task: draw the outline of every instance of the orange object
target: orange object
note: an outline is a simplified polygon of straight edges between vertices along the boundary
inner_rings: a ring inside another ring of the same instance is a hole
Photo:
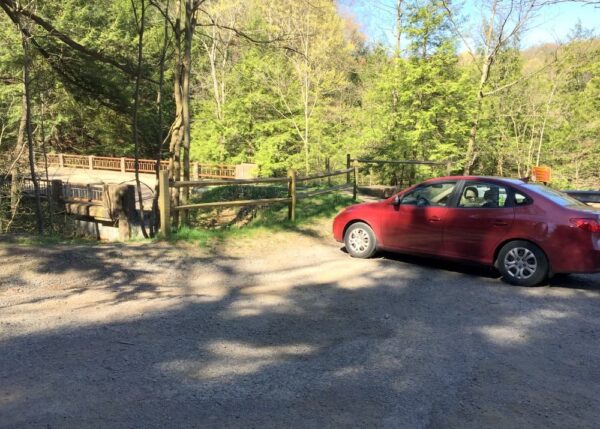
[[[551,178],[551,171],[550,167],[544,167],[537,166],[532,168],[532,179],[535,181],[545,183],[549,183]]]

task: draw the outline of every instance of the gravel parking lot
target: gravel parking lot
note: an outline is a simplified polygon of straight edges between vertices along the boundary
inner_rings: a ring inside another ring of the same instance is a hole
[[[594,428],[600,420],[600,275],[577,275],[554,278],[547,287],[521,288],[505,285],[488,269],[386,254],[371,260],[353,260],[328,235],[328,224],[274,235],[261,235],[222,245],[210,252],[190,245],[169,246],[162,244],[33,247],[13,244],[6,238],[0,246],[0,428],[84,428],[327,427]]]

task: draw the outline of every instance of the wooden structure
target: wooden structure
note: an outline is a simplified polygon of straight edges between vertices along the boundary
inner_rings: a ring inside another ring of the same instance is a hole
[[[174,211],[181,211],[193,209],[203,209],[219,207],[248,206],[264,206],[275,204],[288,203],[288,219],[295,222],[297,201],[301,199],[351,188],[355,199],[357,194],[357,178],[358,166],[338,171],[322,173],[309,176],[299,177],[295,170],[289,170],[287,177],[226,180],[182,181],[170,182],[166,171],[161,171],[159,179],[159,202],[160,222],[162,234],[167,237],[171,234],[171,216]],[[223,201],[178,205],[172,205],[170,197],[172,188],[198,188],[216,186],[237,185],[272,184],[274,183],[286,184],[288,191],[287,197],[247,200]],[[329,187],[310,191],[298,192],[298,183],[317,180],[327,178]],[[353,176],[353,180],[337,186],[330,186],[330,178],[344,175]]]
[[[92,170],[101,170],[122,172],[123,173],[135,171],[135,158],[94,156],[66,154],[47,154],[48,165],[63,168],[74,168]],[[254,177],[256,172],[256,164],[241,164],[237,165],[221,164],[203,164],[195,162],[191,164],[191,178],[196,179],[206,178],[209,179],[241,179]],[[156,160],[144,159],[138,159],[139,173],[153,174],[156,170]],[[167,170],[169,163],[168,161],[160,161],[160,170]]]
[[[382,160],[362,158],[352,158],[350,154],[347,154],[346,159],[346,167],[349,168],[353,165],[358,165],[362,164],[383,166],[384,165],[394,165],[400,167],[400,177],[394,186],[401,189],[407,185],[404,181],[405,177],[405,168],[408,167],[414,174],[416,166],[426,166],[432,168],[441,167],[444,171],[446,175],[451,175],[452,165],[450,160],[441,162],[436,161],[416,160]],[[369,168],[369,174],[368,186],[381,185],[377,183],[372,183],[371,176],[371,169]],[[410,175],[408,175],[408,187],[413,184],[410,179]],[[368,189],[366,193],[370,193]]]
[[[67,214],[74,216],[79,226],[100,239],[114,239],[125,240],[132,237],[134,225],[139,224],[139,217],[136,210],[135,191],[135,185],[119,184],[78,184],[66,183],[60,180],[52,180],[38,179],[41,198],[52,200],[53,207],[60,208]],[[24,196],[30,197],[34,196],[33,181],[29,178],[23,178],[21,191]],[[118,228],[118,232],[102,236],[102,229]]]

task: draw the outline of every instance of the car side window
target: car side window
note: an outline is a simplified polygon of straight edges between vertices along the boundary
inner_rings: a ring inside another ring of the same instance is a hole
[[[463,188],[458,207],[465,208],[502,208],[508,206],[508,192],[506,187],[492,183],[474,182],[467,182],[464,188]]]
[[[413,205],[421,207],[432,206],[444,207],[448,205],[452,196],[454,190],[456,186],[456,182],[446,182],[442,183],[438,183],[421,186],[418,187],[404,196],[399,204],[404,205]]]
[[[532,202],[531,198],[517,191],[514,191],[514,202],[515,206],[523,206],[531,204]]]

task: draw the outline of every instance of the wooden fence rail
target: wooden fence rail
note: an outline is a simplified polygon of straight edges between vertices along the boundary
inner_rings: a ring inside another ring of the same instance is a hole
[[[296,215],[296,206],[297,200],[342,190],[352,187],[354,199],[356,199],[358,166],[342,170],[302,177],[298,177],[294,170],[288,170],[288,177],[228,180],[190,181],[169,181],[167,172],[161,171],[159,177],[159,206],[161,231],[167,238],[171,232],[171,212],[180,211],[194,209],[203,209],[219,207],[248,206],[263,206],[284,203],[288,203],[288,220],[295,221]],[[173,205],[170,198],[171,188],[197,188],[215,186],[236,185],[271,184],[275,183],[287,183],[288,197],[269,198],[249,200],[223,201],[178,205]],[[307,181],[333,177],[353,174],[354,180],[341,185],[305,192],[297,192],[297,183]]]

